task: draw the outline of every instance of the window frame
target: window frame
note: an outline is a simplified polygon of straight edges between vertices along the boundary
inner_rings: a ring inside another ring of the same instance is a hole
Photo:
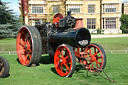
[[[117,5],[115,4],[104,4],[103,7],[103,13],[116,13],[117,11]]]
[[[60,7],[60,5],[53,5],[53,13],[59,13]],[[55,11],[57,12],[54,12],[54,7],[56,7]],[[58,8],[57,9],[57,7],[58,7]],[[59,9],[59,10],[58,11],[58,9]]]
[[[103,18],[102,22],[103,20],[103,29],[116,29],[117,25],[116,22],[117,24],[117,19],[115,18]]]
[[[31,6],[31,13],[34,14],[44,14],[45,13],[44,6]]]
[[[78,5],[74,4],[72,5],[68,5],[68,10],[73,12],[71,13],[73,14],[77,14],[81,13],[81,5]]]
[[[87,28],[90,29],[96,29],[96,18],[87,18]]]
[[[89,4],[88,7],[88,13],[95,13],[95,4]],[[90,7],[89,8],[89,6],[90,6]]]

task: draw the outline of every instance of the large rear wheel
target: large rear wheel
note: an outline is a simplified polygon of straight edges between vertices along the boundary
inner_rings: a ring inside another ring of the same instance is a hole
[[[36,28],[32,26],[24,26],[22,27],[21,27],[18,33],[17,38],[17,42],[16,44],[17,48],[17,52],[19,60],[21,64],[27,66],[31,66],[33,64],[37,65],[38,64],[39,64],[40,59],[42,51],[42,45],[41,38],[40,34]]]
[[[55,68],[57,72],[60,76],[67,77],[71,77],[75,69],[76,65],[76,61],[74,52],[72,47],[68,45],[64,44],[63,44],[59,46],[56,50],[54,57],[54,62]]]

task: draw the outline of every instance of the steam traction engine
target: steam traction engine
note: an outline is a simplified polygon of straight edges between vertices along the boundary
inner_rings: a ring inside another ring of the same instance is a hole
[[[72,76],[73,73],[76,67],[76,61],[86,68],[88,70],[94,72],[98,70],[96,69],[104,69],[104,68],[106,64],[106,57],[105,53],[103,49],[100,45],[94,43],[90,44],[91,38],[91,36],[88,30],[81,25],[83,24],[78,22],[83,22],[79,19],[75,19],[75,18],[71,16],[71,12],[67,12],[67,16],[65,17],[61,14],[59,13],[54,16],[52,24],[48,23],[40,24],[42,25],[30,26],[22,26],[19,31],[17,37],[17,44],[16,42],[17,48],[17,52],[19,60],[22,65],[28,66],[35,65],[39,64],[42,52],[44,54],[49,54],[50,57],[54,59],[54,62],[55,68],[58,74],[61,76],[67,77]]]

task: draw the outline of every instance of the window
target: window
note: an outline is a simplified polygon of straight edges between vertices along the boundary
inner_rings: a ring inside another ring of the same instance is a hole
[[[53,6],[53,13],[59,13],[59,6]]]
[[[94,13],[95,11],[95,5],[88,5],[88,13]]]
[[[96,19],[87,19],[87,28],[92,29],[96,29]]]
[[[103,5],[103,12],[116,12],[116,5]]]
[[[69,11],[72,11],[72,13],[80,13],[80,5],[70,5],[69,7],[68,5]]]
[[[42,6],[32,6],[32,13],[44,13],[44,7]]]
[[[106,18],[104,19],[103,20],[103,29],[116,29],[116,18]]]

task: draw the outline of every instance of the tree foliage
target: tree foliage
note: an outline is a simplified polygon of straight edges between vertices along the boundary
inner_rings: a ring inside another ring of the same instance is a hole
[[[18,19],[15,14],[14,14],[12,9],[8,9],[10,8],[6,5],[10,3],[8,2],[9,3],[5,2],[0,2],[0,37],[15,37],[17,33],[18,29],[20,25],[18,22]]]
[[[123,33],[128,33],[128,15],[124,14],[123,13],[120,19],[121,23],[121,27],[119,28],[121,29]]]

